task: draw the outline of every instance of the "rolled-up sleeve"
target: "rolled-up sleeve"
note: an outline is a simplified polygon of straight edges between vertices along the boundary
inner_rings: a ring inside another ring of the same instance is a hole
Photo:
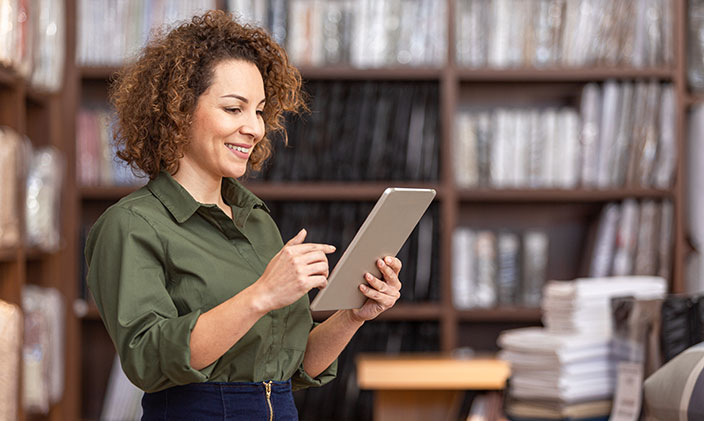
[[[201,311],[180,315],[167,290],[165,271],[165,254],[164,247],[155,229],[141,216],[128,209],[113,207],[102,215],[91,230],[86,243],[86,257],[88,266],[87,283],[93,295],[106,328],[118,352],[124,372],[135,385],[146,392],[153,392],[177,385],[207,381],[215,364],[198,371],[190,366],[190,336]]]
[[[316,377],[311,377],[305,370],[301,361],[301,363],[291,379],[292,383],[292,387],[294,391],[311,387],[318,387],[326,384],[336,378],[338,365],[338,359],[335,359],[332,364]],[[311,330],[320,323],[313,323]]]

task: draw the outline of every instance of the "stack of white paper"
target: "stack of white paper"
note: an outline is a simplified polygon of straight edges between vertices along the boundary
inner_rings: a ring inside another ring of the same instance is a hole
[[[614,379],[610,358],[610,339],[608,335],[581,334],[562,334],[550,332],[542,328],[526,328],[504,332],[499,339],[499,344],[503,350],[499,357],[510,362],[512,371],[510,393],[513,398],[518,399],[552,400],[569,403],[608,398],[613,393]]]
[[[511,364],[508,413],[513,416],[527,415],[515,408],[551,406],[558,409],[560,414],[575,406],[588,405],[590,409],[584,413],[580,412],[580,418],[605,417],[610,409],[610,404],[614,391],[616,375],[611,341],[611,298],[629,296],[646,299],[663,297],[666,292],[666,282],[664,278],[651,276],[624,276],[622,277],[582,278],[571,281],[550,281],[544,286],[542,304],[544,328],[533,327],[506,331],[499,336],[498,343],[502,350],[498,356]]]
[[[625,276],[621,277],[583,278],[569,282],[559,281],[552,281],[547,284],[544,290],[542,306],[543,314],[543,322],[549,331],[559,333],[602,333],[607,335],[611,333],[611,298],[622,296],[631,296],[642,299],[649,299],[663,297],[667,288],[665,278],[649,276]]]

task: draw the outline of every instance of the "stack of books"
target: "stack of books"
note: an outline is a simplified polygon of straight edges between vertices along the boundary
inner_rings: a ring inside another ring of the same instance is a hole
[[[76,58],[78,65],[89,66],[119,66],[126,60],[133,59],[138,52],[149,40],[153,30],[166,29],[170,28],[208,10],[216,8],[216,0],[185,0],[172,2],[158,1],[127,0],[109,3],[89,0],[78,1]]]
[[[553,107],[470,109],[464,110],[457,114],[453,156],[456,184],[463,188],[569,188],[604,189],[630,187],[667,189],[672,183],[677,156],[675,113],[675,94],[672,85],[653,82],[620,82],[609,80],[602,85],[594,83],[587,84],[582,91],[580,110]]]
[[[411,66],[436,66],[444,63],[447,55],[446,1],[429,0],[228,0],[228,8],[246,22],[267,28],[276,40],[285,47],[291,60],[298,65],[319,66],[348,66],[364,68]]]
[[[452,285],[454,306],[458,309],[484,308],[497,306],[513,306],[538,307],[544,282],[548,259],[548,237],[545,232],[538,230],[530,230],[520,233],[505,231],[476,230],[466,227],[458,227],[453,234],[453,274]]]
[[[687,12],[688,22],[687,28],[688,34],[688,39],[686,44],[688,48],[687,55],[687,66],[688,78],[690,87],[694,90],[700,91],[704,89],[704,2],[700,0],[688,1],[688,14]]]
[[[62,84],[65,59],[65,33],[66,29],[65,18],[65,2],[61,1],[47,0],[26,1],[22,0],[6,0],[0,2],[0,67],[6,67],[12,69],[30,83],[32,87],[50,92],[55,92],[59,90]]]
[[[63,315],[65,314],[65,304],[61,293],[54,288],[45,288],[34,285],[25,285],[22,294],[22,306],[24,317],[24,336],[22,364],[23,380],[22,403],[26,412],[33,413],[48,414],[51,406],[61,400],[64,390],[65,376],[64,372],[65,366],[65,323]]]
[[[490,67],[494,68],[533,67],[622,66],[647,67],[662,66],[673,62],[673,8],[670,1],[650,0],[528,0],[524,1],[502,0],[457,0],[456,13],[457,62],[470,67]]]
[[[290,116],[286,122],[288,147],[279,138],[273,141],[275,150],[271,159],[259,177],[267,181],[341,181],[348,182],[400,180],[405,181],[436,181],[439,177],[439,86],[434,82],[316,81],[306,83],[306,90],[310,98],[310,112],[300,116]]]
[[[138,185],[143,184],[147,181],[142,175],[138,174],[123,161],[116,156],[116,146],[113,135],[114,112],[107,109],[90,109],[84,108],[79,111],[77,118],[77,134],[76,145],[77,149],[76,172],[78,180],[80,186]]]
[[[584,278],[571,281],[551,281],[545,287],[542,307],[544,314],[543,320],[545,328],[527,328],[511,330],[502,333],[497,341],[502,349],[500,357],[510,362],[512,375],[509,386],[506,412],[513,419],[591,419],[608,419],[615,386],[615,375],[612,351],[611,315],[610,298],[622,296],[634,296],[640,298],[663,297],[666,291],[666,281],[659,277],[613,277],[609,278]]]
[[[612,297],[632,296],[644,299],[663,297],[666,292],[666,284],[663,278],[648,276],[632,276],[626,277],[584,278],[570,282],[552,281],[545,286],[542,306],[543,316],[542,321],[550,332],[560,333],[585,333],[598,335],[603,334],[610,335],[612,331],[611,302]]]
[[[18,201],[20,190],[26,176],[26,164],[31,146],[28,141],[11,128],[5,127],[0,127],[0,205],[0,248],[10,248],[19,246],[21,225],[20,212],[21,208]]]
[[[674,210],[671,201],[662,201],[626,199],[621,203],[608,203],[603,209],[598,224],[590,265],[590,277],[645,275],[655,275],[669,279],[671,270],[671,256],[674,242],[673,235]]]
[[[63,154],[56,148],[48,146],[34,150],[29,164],[25,196],[26,203],[25,210],[26,241],[28,245],[47,251],[54,251],[59,249],[61,241],[60,209],[62,188],[65,175],[65,159]]]

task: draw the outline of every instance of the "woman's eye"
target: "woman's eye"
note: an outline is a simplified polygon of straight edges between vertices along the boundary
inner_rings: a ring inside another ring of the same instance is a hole
[[[257,110],[257,115],[261,117],[265,116],[264,115],[264,111],[262,110]]]
[[[240,111],[240,109],[235,107],[236,108],[227,108],[226,106],[225,111],[231,113],[236,113]]]

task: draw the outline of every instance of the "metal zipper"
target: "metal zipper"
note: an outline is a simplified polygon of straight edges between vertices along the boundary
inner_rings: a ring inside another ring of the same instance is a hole
[[[271,401],[271,387],[272,381],[267,381],[269,382],[263,382],[264,386],[265,386],[266,398],[269,409],[269,421],[273,421],[274,414],[273,413],[273,409]]]

